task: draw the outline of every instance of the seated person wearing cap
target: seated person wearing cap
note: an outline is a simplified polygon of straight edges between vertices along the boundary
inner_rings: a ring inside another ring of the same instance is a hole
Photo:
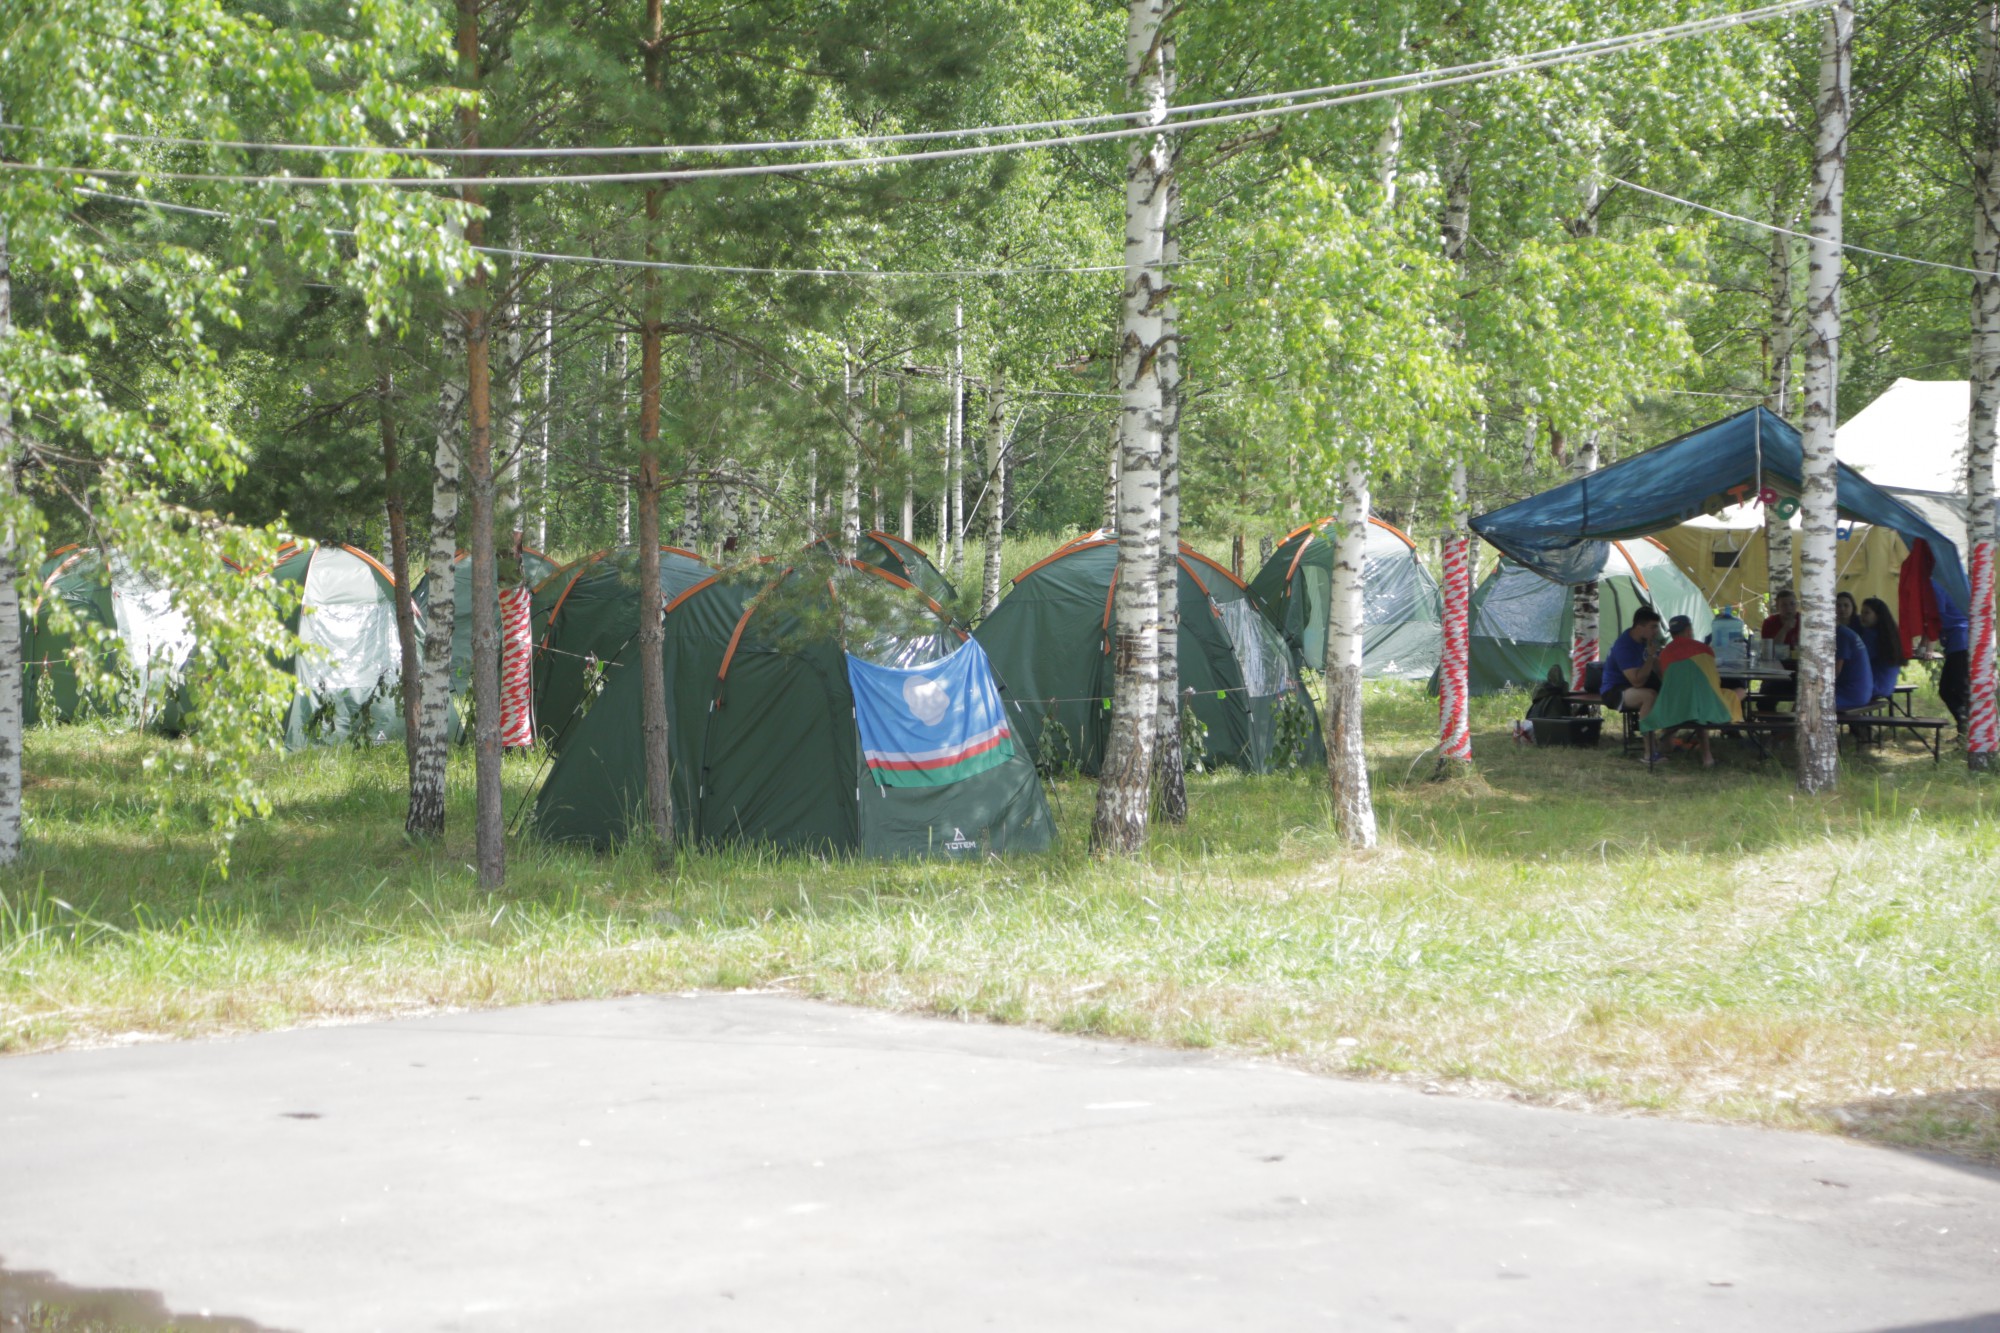
[[[1656,664],[1660,648],[1661,615],[1650,606],[1641,606],[1634,614],[1632,625],[1614,641],[1604,663],[1602,678],[1602,698],[1605,707],[1615,710],[1633,709],[1643,720],[1657,698]]]

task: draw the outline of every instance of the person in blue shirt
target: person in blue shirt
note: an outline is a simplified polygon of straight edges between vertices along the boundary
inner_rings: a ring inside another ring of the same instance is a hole
[[[1651,606],[1640,606],[1635,613],[1631,626],[1614,641],[1603,665],[1601,688],[1604,706],[1613,710],[1632,709],[1643,719],[1657,699],[1656,662],[1660,650],[1661,615]]]
[[[1939,682],[1940,698],[1955,720],[1961,736],[1966,730],[1970,700],[1969,671],[1969,620],[1967,614],[1956,606],[1938,581],[1933,577],[1932,586],[1941,624],[1937,645],[1944,656]]]
[[[1835,655],[1836,672],[1835,685],[1835,705],[1837,711],[1842,712],[1866,708],[1874,696],[1874,682],[1873,667],[1867,649],[1858,633],[1842,623],[1836,630]]]

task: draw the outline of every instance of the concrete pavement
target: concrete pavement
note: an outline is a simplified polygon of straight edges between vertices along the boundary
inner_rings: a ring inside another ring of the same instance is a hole
[[[1566,1113],[1302,1075],[1266,1064],[835,1007],[764,994],[650,998],[468,1013],[223,1040],[57,1053],[0,1060],[0,1263],[83,1287],[155,1290],[166,1306],[302,1330],[496,1330],[1407,1329],[2000,1330],[2000,1174],[1825,1138],[1656,1120]]]

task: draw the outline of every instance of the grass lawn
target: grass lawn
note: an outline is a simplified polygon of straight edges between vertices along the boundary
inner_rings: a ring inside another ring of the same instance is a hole
[[[1084,852],[1093,788],[1071,780],[1051,790],[1063,837],[1058,853],[988,866],[840,863],[739,852],[689,856],[664,876],[637,854],[604,858],[515,843],[506,895],[478,893],[469,867],[470,758],[455,758],[451,838],[438,849],[403,842],[400,751],[273,757],[276,816],[242,834],[228,880],[215,876],[198,811],[157,807],[141,761],[158,742],[79,727],[35,731],[27,744],[30,855],[0,881],[0,1053],[144,1036],[183,1036],[422,1010],[693,988],[770,986],[834,1000],[1269,1055],[1315,1070],[1553,1103],[1811,1127],[2000,1161],[2000,789],[1910,750],[1846,762],[1838,795],[1801,800],[1787,768],[1725,748],[1713,774],[1680,759],[1655,772],[1602,751],[1533,751],[1507,738],[1522,699],[1483,700],[1476,716],[1477,778],[1427,782],[1433,705],[1412,687],[1375,686],[1368,703],[1383,848],[1347,855],[1329,839],[1320,775],[1196,778],[1188,827],[1158,835],[1142,864],[1096,864]],[[509,811],[529,794],[535,761],[509,761]]]

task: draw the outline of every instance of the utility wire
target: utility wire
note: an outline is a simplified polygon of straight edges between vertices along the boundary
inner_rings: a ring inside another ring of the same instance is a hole
[[[662,183],[791,174],[982,157],[1004,153],[1114,141],[1270,118],[1400,97],[1417,92],[1482,82],[1498,77],[1644,49],[1686,36],[1705,35],[1753,22],[1799,14],[1827,6],[1835,0],[1790,0],[1783,4],[1670,29],[1658,29],[1621,39],[1606,39],[1606,45],[1540,57],[1523,57],[1479,72],[1440,78],[1416,75],[1404,86],[1227,113],[1177,122],[901,154],[649,171],[509,176],[352,177],[160,171],[131,168],[103,168],[0,161],[6,171],[256,186],[360,187],[494,187]]]
[[[688,154],[718,155],[744,153],[819,150],[865,145],[919,143],[1067,130],[1102,124],[1144,120],[1155,114],[1147,109],[1066,118],[927,131],[717,144],[551,147],[402,147],[378,144],[335,145],[219,139],[112,132],[82,136],[101,142],[330,155],[386,155],[459,160],[636,157]],[[1824,6],[1829,0],[1784,0],[1758,9],[1686,21],[1641,33],[1604,37],[1516,56],[1504,56],[1453,66],[1274,93],[1252,95],[1170,107],[1160,114],[1172,118],[1371,90],[1453,76],[1506,72],[1518,62],[1597,54],[1643,39],[1657,42],[1800,13]],[[0,129],[54,135],[62,131],[2,122]]]
[[[1032,266],[1013,268],[980,268],[929,270],[896,270],[735,266],[580,255],[506,247],[472,246],[474,252],[491,256],[632,269],[775,276],[881,279],[947,279],[1124,273],[1123,265],[1073,266]],[[213,209],[83,188],[77,192],[91,198],[169,212],[230,221],[249,221],[268,228],[280,225],[275,219],[241,215]],[[324,234],[352,239],[356,234],[352,229],[324,228]],[[1213,261],[1182,260],[1182,266]]]
[[[1844,242],[1837,243],[1803,232],[1727,211],[1618,178],[1612,177],[1612,182],[1644,194],[1768,232],[1804,240],[1814,244],[1859,254],[1979,277],[1996,277],[2000,274],[1960,265],[1914,257]]]

